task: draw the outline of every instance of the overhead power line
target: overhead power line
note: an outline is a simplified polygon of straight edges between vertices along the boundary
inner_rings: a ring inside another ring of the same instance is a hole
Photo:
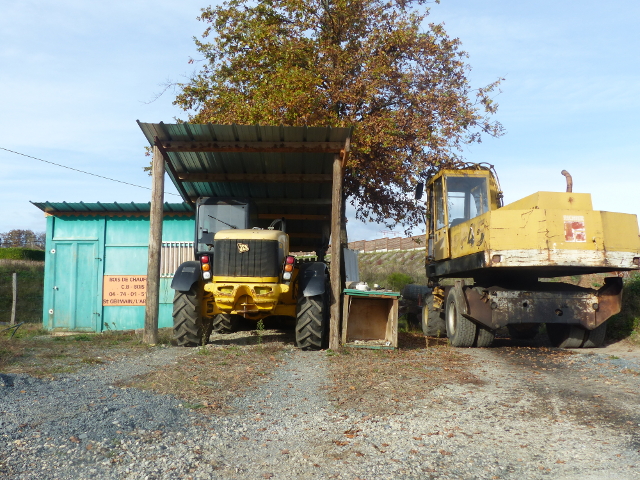
[[[143,186],[104,176],[89,172],[81,170],[46,160],[22,153],[15,151],[2,147],[0,147],[0,150],[4,150],[11,153],[19,155],[64,168],[75,171],[81,173],[93,176],[107,180],[132,186],[149,190],[152,188]],[[168,192],[163,193],[176,196],[181,196],[174,193]]]

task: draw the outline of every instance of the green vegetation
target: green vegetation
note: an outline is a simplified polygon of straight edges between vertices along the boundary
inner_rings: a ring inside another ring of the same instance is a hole
[[[387,276],[387,280],[386,283],[388,288],[394,291],[400,292],[408,284],[413,283],[413,278],[406,274],[398,272],[393,272]]]
[[[38,323],[42,321],[42,309],[44,282],[44,262],[17,260],[0,260],[0,322],[10,322],[13,295],[12,278],[13,272],[17,273],[17,287],[18,297],[16,315],[16,323],[24,322],[33,323]],[[25,250],[21,249],[0,248],[0,252],[8,250]]]
[[[640,274],[635,274],[626,279],[624,284],[622,308],[621,312],[613,317],[608,321],[607,336],[612,339],[618,339],[627,338],[637,343],[640,343]]]
[[[43,250],[39,250],[27,248],[16,247],[14,248],[0,248],[0,259],[19,260],[44,261],[45,257],[45,253]]]
[[[105,363],[119,357],[130,356],[153,348],[142,341],[142,334],[137,334],[133,331],[107,332],[100,334],[85,334],[54,336],[37,324],[22,324],[11,338],[11,331],[0,331],[0,369],[5,373],[25,373],[36,376],[46,376],[58,373],[73,372],[86,365]],[[159,329],[159,338],[158,345],[168,345],[171,340],[171,328]]]
[[[364,253],[359,253],[359,260],[360,280],[367,283],[371,286],[377,284],[395,291],[400,291],[407,283],[414,283],[426,285],[426,277],[424,263],[425,250],[417,250],[413,251],[396,251],[386,252]]]

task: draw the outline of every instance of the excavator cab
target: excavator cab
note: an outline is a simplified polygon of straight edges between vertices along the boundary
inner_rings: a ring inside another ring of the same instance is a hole
[[[442,170],[427,183],[428,207],[430,216],[428,237],[429,249],[428,256],[434,260],[442,260],[450,257],[451,229],[478,217],[489,211],[499,207],[500,195],[498,184],[490,170],[474,164],[473,168],[457,170]]]

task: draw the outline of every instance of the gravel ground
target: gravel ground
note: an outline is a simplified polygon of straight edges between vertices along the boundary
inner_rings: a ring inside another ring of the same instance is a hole
[[[428,398],[387,417],[372,417],[354,408],[338,409],[327,401],[328,359],[324,352],[287,351],[284,361],[267,382],[237,399],[225,416],[206,416],[184,407],[174,398],[137,390],[115,388],[114,383],[179,360],[180,355],[194,354],[191,349],[159,348],[134,359],[124,359],[44,381],[24,375],[0,374],[0,477],[15,479],[147,479],[204,478],[253,479],[259,478],[424,479],[640,479],[640,415],[638,411],[640,358],[612,358],[607,354],[560,355],[554,350],[501,348],[464,350],[470,357],[469,370],[480,379],[480,385],[443,385],[432,392]]]

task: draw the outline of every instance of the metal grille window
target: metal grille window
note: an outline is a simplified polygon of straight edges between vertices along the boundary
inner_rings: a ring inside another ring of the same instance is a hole
[[[213,276],[250,277],[278,277],[281,265],[278,254],[279,250],[278,240],[244,239],[222,239],[215,242],[214,250],[213,271]],[[244,245],[247,250],[240,250],[239,245]]]
[[[161,277],[169,278],[173,276],[179,265],[186,261],[194,260],[194,241],[186,241],[184,242],[162,242],[161,255]]]

